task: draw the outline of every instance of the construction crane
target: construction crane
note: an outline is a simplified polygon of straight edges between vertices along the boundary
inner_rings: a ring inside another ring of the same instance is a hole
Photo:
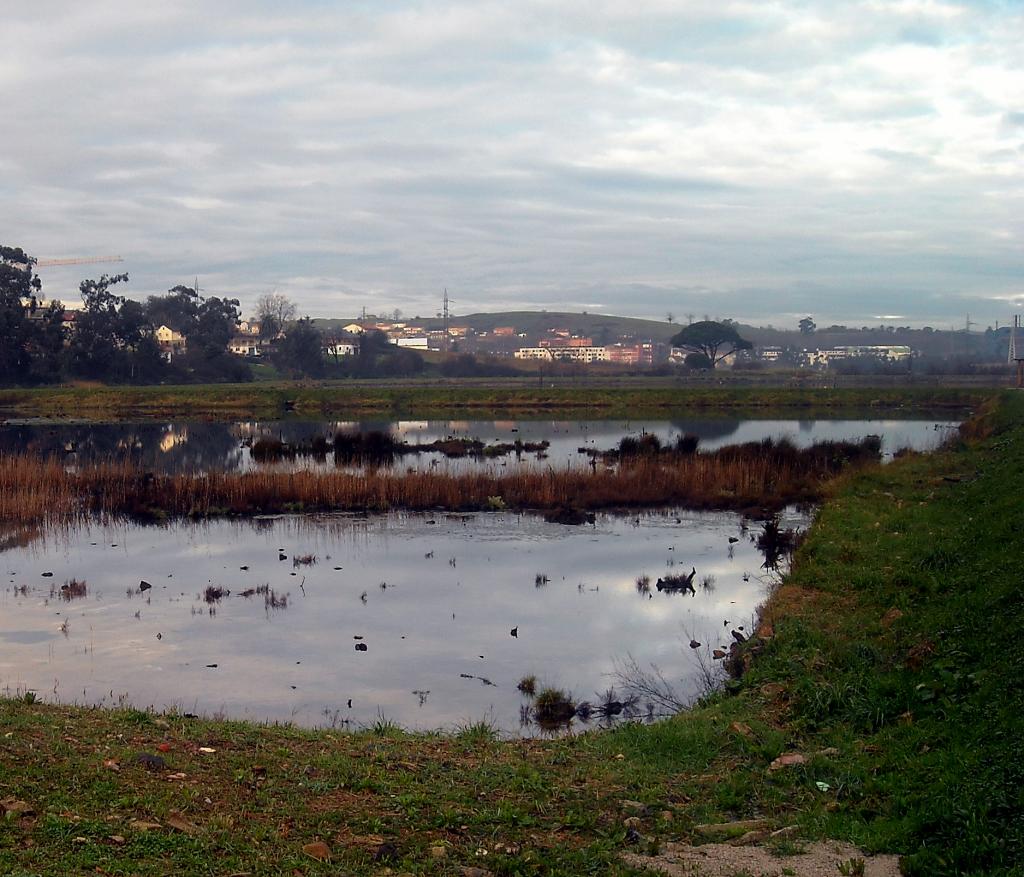
[[[67,258],[62,258],[38,259],[36,263],[36,267],[46,267],[115,262],[124,262],[123,258],[119,256],[101,256],[99,257]]]

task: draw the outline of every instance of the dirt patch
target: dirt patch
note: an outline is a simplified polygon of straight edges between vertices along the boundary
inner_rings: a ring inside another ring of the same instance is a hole
[[[898,855],[866,856],[852,845],[835,842],[823,842],[808,845],[801,854],[780,856],[763,847],[740,847],[723,844],[707,844],[699,846],[671,843],[665,845],[658,856],[624,855],[625,862],[634,867],[644,868],[674,877],[732,877],[737,874],[748,874],[760,877],[781,877],[785,874],[795,877],[835,877],[840,874],[839,865],[856,860],[864,860],[864,877],[899,877]]]

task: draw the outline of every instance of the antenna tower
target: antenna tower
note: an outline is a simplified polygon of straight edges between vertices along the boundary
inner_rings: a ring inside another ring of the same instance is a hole
[[[1008,358],[1008,362],[1016,364],[1016,386],[1020,388],[1024,387],[1024,328],[1022,328],[1020,315],[1015,315],[1013,325],[1010,332]]]

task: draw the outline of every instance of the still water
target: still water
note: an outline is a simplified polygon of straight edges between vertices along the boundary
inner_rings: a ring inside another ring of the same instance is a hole
[[[468,466],[584,466],[589,459],[580,449],[612,450],[625,435],[655,434],[666,443],[687,432],[699,436],[704,449],[767,438],[788,437],[801,447],[821,440],[848,439],[859,440],[870,433],[882,437],[883,458],[902,447],[930,451],[958,425],[954,420],[861,419],[833,420],[760,420],[720,418],[644,421],[612,420],[418,421],[259,421],[228,423],[195,422],[83,423],[10,421],[0,426],[0,454],[26,451],[61,458],[72,464],[127,459],[153,471],[244,470],[259,465],[251,457],[250,444],[264,436],[292,443],[310,442],[315,436],[332,437],[339,431],[384,431],[409,444],[426,444],[449,437],[481,440],[486,444],[522,442],[549,444],[542,452],[505,455],[483,460],[466,459],[450,460],[435,451],[400,457],[401,469],[440,467],[462,469]],[[307,458],[291,465],[303,466],[334,465],[330,457],[321,462]]]
[[[0,552],[0,689],[10,694],[33,690],[46,701],[130,705],[266,721],[359,727],[385,717],[412,729],[451,728],[485,718],[508,734],[534,734],[538,728],[520,720],[526,700],[516,685],[525,676],[569,690],[577,700],[591,699],[617,685],[616,669],[631,656],[640,666],[658,665],[683,699],[699,691],[701,675],[690,638],[700,641],[702,652],[732,643],[731,630],[749,627],[771,577],[754,542],[761,526],[731,513],[671,512],[624,517],[599,514],[595,525],[576,527],[545,523],[540,517],[507,513],[302,517],[162,526],[100,525],[3,542]],[[658,577],[696,570],[694,595],[657,591]],[[806,517],[792,510],[784,518],[788,527],[806,524]],[[643,575],[651,577],[649,593],[636,586]]]

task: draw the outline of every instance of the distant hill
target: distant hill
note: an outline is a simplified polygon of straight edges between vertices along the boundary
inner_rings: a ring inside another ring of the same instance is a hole
[[[607,343],[613,342],[624,336],[666,341],[679,331],[680,325],[665,322],[600,314],[555,312],[551,311],[506,311],[450,316],[450,324],[454,326],[468,326],[477,331],[491,331],[496,327],[510,326],[530,336],[542,335],[549,329],[566,329],[574,334],[597,338],[607,333]],[[403,321],[416,323],[430,329],[441,329],[443,325],[441,319],[435,317],[417,320],[410,317],[403,317]],[[315,320],[316,325],[323,329],[340,327],[352,321],[348,319],[332,319]]]
[[[901,328],[827,326],[810,335],[802,335],[798,330],[736,324],[740,335],[759,347],[825,348],[842,345],[883,344],[906,345],[929,356],[940,357],[960,357],[980,361],[1003,360],[1006,355],[1008,331],[1005,327],[997,331],[972,332]],[[514,327],[517,333],[525,333],[528,340],[540,338],[550,329],[564,329],[575,335],[592,337],[598,345],[613,343],[624,337],[666,342],[683,328],[683,324],[602,314],[547,311],[504,311],[450,316],[452,326],[468,326],[478,332],[491,331],[496,327]],[[324,330],[335,329],[352,322],[354,318],[314,319],[315,325]],[[420,319],[402,317],[405,322],[421,325],[428,329],[442,329],[442,321],[436,317]],[[513,346],[522,342],[506,339]]]

